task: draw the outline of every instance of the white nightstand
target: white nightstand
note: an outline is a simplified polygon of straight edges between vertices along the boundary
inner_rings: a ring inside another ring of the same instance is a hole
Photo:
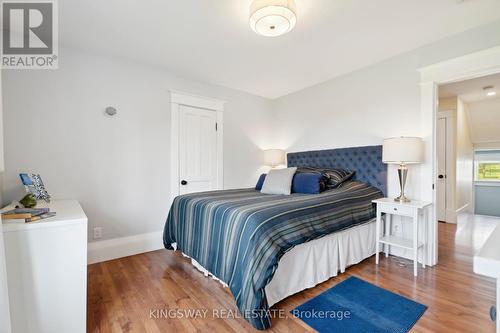
[[[394,246],[413,251],[414,271],[414,275],[417,276],[418,251],[421,247],[423,252],[422,259],[422,264],[425,269],[425,259],[427,255],[427,245],[428,219],[425,211],[431,204],[431,203],[414,200],[410,202],[398,202],[391,198],[383,198],[371,201],[377,204],[377,209],[376,232],[377,236],[376,249],[376,263],[378,266],[379,258],[380,244],[384,245],[386,257],[388,257],[390,251],[390,247]],[[405,239],[391,234],[391,219],[392,215],[411,217],[413,220],[413,239]],[[382,237],[381,233],[382,213],[386,214],[384,233]],[[419,237],[418,232],[420,223],[422,226],[423,236]]]

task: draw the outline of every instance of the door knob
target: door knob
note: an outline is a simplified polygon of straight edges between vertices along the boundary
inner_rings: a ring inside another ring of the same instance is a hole
[[[444,177],[445,176],[441,174],[439,175],[438,176],[439,179],[443,179]]]
[[[186,185],[189,183],[185,180],[181,180],[181,185]]]

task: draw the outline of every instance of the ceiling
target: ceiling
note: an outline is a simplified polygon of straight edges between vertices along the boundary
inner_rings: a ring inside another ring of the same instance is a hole
[[[471,103],[486,100],[491,100],[500,97],[500,73],[495,75],[493,75],[477,78],[444,85],[439,87],[439,97],[444,98],[458,96],[466,103]],[[485,94],[483,88],[488,86],[494,86],[493,90],[497,92],[497,95],[492,97]]]
[[[487,76],[458,82],[444,85],[439,87],[439,98],[458,97],[467,104],[468,119],[472,143],[476,143],[500,142],[500,74]],[[487,96],[483,90],[484,86],[493,86],[498,95],[492,96]]]
[[[374,63],[432,42],[495,20],[500,18],[500,0],[379,0],[375,1],[357,0],[297,0],[298,21],[294,31],[281,37],[269,38],[256,35],[250,28],[248,22],[248,10],[251,0],[85,0],[59,0],[59,22],[60,44],[96,54],[119,56],[149,64],[161,66],[179,75],[244,91],[269,98],[276,98]]]

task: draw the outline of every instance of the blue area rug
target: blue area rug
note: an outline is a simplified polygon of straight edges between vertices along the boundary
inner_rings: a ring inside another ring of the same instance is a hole
[[[338,332],[401,333],[407,333],[428,307],[416,302],[371,284],[355,277],[351,277],[326,291],[291,311],[292,315],[296,316],[320,333]]]

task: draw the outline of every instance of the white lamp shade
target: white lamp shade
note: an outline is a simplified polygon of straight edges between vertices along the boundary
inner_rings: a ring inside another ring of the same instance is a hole
[[[389,164],[413,164],[422,162],[423,158],[423,142],[421,138],[415,137],[396,137],[394,138],[385,139],[383,143],[383,162]]]
[[[296,6],[294,0],[254,0],[250,7],[250,17],[249,22],[252,29],[257,33],[264,36],[271,37],[282,35],[292,30],[296,23]]]
[[[270,149],[264,151],[264,159],[265,165],[266,165],[273,167],[277,167],[276,166],[285,164],[285,151],[277,149]]]

